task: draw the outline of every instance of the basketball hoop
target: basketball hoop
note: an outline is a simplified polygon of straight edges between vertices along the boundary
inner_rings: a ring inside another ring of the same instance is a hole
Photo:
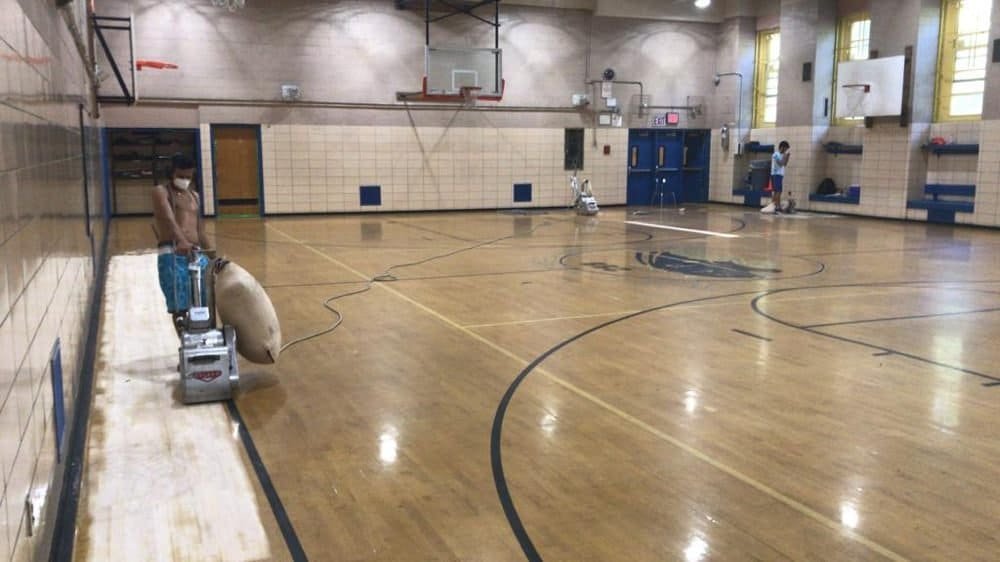
[[[467,107],[473,107],[476,105],[481,87],[471,86],[464,86],[460,88],[463,105]]]
[[[867,83],[853,83],[851,84],[844,84],[840,87],[845,90],[844,95],[848,115],[842,115],[838,113],[838,117],[845,119],[857,119],[867,116],[867,100],[868,96],[871,92],[871,84]]]

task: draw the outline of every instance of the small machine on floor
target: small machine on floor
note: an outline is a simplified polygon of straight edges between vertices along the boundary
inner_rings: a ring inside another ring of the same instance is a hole
[[[578,215],[587,216],[592,216],[598,214],[599,208],[596,199],[593,195],[589,179],[585,180],[581,184],[575,172],[570,178],[570,184],[573,197],[573,205]]]
[[[179,367],[181,382],[181,401],[186,404],[230,399],[233,391],[238,385],[239,379],[235,329],[231,326],[224,326],[221,330],[215,327],[215,315],[202,299],[203,276],[199,261],[196,256],[188,266],[191,285],[192,305],[185,315],[180,332]]]

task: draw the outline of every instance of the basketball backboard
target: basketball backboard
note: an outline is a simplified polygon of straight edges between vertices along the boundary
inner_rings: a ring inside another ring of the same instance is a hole
[[[840,62],[837,68],[837,92],[835,116],[839,118],[858,117],[897,116],[902,113],[905,56],[897,56],[867,60]]]
[[[424,94],[435,96],[462,96],[462,88],[478,88],[478,99],[498,99],[502,97],[504,84],[502,76],[502,53],[501,49],[481,48],[450,48],[425,46],[425,77]]]

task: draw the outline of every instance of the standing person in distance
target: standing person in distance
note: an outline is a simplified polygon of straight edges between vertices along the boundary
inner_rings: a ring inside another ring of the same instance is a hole
[[[762,212],[769,213],[781,213],[781,196],[783,189],[783,180],[785,175],[786,167],[790,159],[790,145],[787,141],[783,140],[779,144],[778,149],[772,154],[771,161],[771,172],[772,200],[771,204],[761,210]]]

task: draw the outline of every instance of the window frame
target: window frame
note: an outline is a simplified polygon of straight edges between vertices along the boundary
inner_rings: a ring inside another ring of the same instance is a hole
[[[934,122],[957,122],[982,120],[982,106],[977,114],[955,115],[950,114],[956,72],[956,59],[959,51],[958,47],[961,0],[942,0],[941,23],[939,38],[938,61],[935,84]],[[990,22],[987,18],[985,28],[980,32],[985,38],[983,45],[973,45],[971,49],[983,48],[986,54],[983,67],[984,76],[981,80],[983,85],[983,99],[985,103],[985,72],[989,66]]]
[[[838,67],[841,62],[864,60],[870,60],[871,20],[870,12],[862,11],[846,15],[838,19],[834,59],[833,84],[833,90],[831,98],[831,120],[834,125],[857,125],[863,123],[863,118],[852,118],[848,117],[840,118],[836,117],[836,107],[838,93],[837,86]],[[868,21],[868,33],[864,40],[868,47],[864,53],[864,58],[851,58],[852,44],[851,31],[854,24],[863,21]]]
[[[758,31],[755,61],[754,96],[753,128],[771,128],[776,127],[777,117],[777,104],[780,70],[780,28]],[[775,84],[775,95],[767,96],[768,75],[772,68],[771,60],[767,56],[770,50],[771,41],[776,37],[779,43],[779,53],[774,62]],[[764,121],[767,102],[771,97],[775,98],[775,121]]]

